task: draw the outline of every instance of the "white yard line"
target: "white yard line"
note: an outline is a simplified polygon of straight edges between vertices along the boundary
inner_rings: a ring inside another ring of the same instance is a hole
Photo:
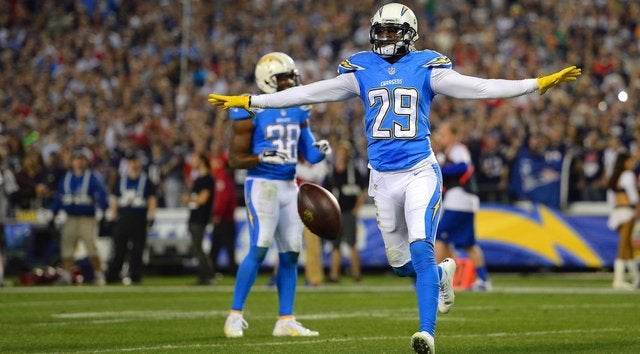
[[[212,317],[218,317],[227,316],[229,312],[228,310],[208,311],[167,311],[145,310],[139,311],[116,311],[94,312],[63,313],[61,314],[52,314],[52,318],[71,319],[94,319],[117,318],[142,319],[166,319],[189,318]]]
[[[4,288],[0,292],[18,294],[29,293],[130,293],[134,294],[143,293],[232,293],[235,287],[226,285],[224,286],[201,287],[191,286],[134,286],[130,287],[120,286],[107,286],[103,287],[91,286],[74,286],[64,287],[60,286],[42,287],[22,287]],[[608,287],[571,287],[553,286],[537,287],[496,286],[492,293],[521,294],[635,294],[640,295],[640,291],[615,290]],[[413,292],[413,287],[408,283],[407,285],[342,285],[313,288],[298,286],[298,293],[368,293],[391,292]],[[276,293],[277,289],[259,285],[252,287],[252,292],[262,293],[269,292]],[[14,303],[4,303],[0,302],[0,306],[9,305],[14,306]]]
[[[99,324],[128,322],[146,320],[164,320],[210,318],[225,318],[228,314],[228,310],[197,311],[139,310],[139,311],[131,310],[127,311],[79,312],[52,314],[53,321],[41,322],[33,324],[34,327],[75,325],[84,324],[88,325]],[[417,320],[417,313],[415,308],[401,308],[401,309],[369,311],[362,311],[331,313],[299,314],[295,316],[301,320],[315,320],[361,318],[394,318],[395,321],[404,319],[412,321]],[[623,303],[596,304],[543,305],[535,306],[541,310],[575,309],[604,308],[626,308],[633,309],[640,308],[640,303]],[[502,309],[519,307],[518,305],[500,306],[459,306],[454,309],[456,313],[493,311]],[[438,321],[454,322],[465,321],[473,321],[473,318],[456,316],[455,313],[445,316],[439,316]],[[247,320],[263,320],[273,318],[273,315],[250,315]]]
[[[624,332],[626,329],[616,328],[601,328],[597,329],[574,329],[542,331],[512,332],[501,332],[452,335],[442,334],[438,335],[438,338],[475,338],[498,337],[517,337],[540,336],[562,335],[571,334],[586,334],[606,332]],[[242,343],[238,344],[237,340],[234,341],[234,347],[262,347],[269,346],[273,347],[282,346],[292,347],[298,345],[347,342],[368,341],[399,340],[408,339],[409,335],[405,336],[383,336],[340,338],[312,339],[304,340],[251,343]],[[223,348],[230,345],[227,343],[210,343],[210,344],[166,345],[127,347],[115,349],[96,350],[86,351],[75,351],[71,353],[100,353],[123,352],[148,351],[164,351],[168,350],[185,351],[196,349]]]
[[[154,311],[146,310],[144,311],[116,311],[94,312],[83,312],[52,314],[51,317],[55,321],[40,322],[32,324],[33,327],[62,326],[97,325],[115,323],[121,323],[145,320],[164,320],[210,318],[225,318],[228,314],[228,310],[214,311]],[[337,319],[360,318],[393,318],[397,321],[403,320],[412,321],[416,321],[418,316],[415,308],[403,308],[405,309],[383,310],[379,310],[375,312],[367,311],[362,311],[341,313],[300,314],[295,317],[300,320],[314,320]],[[450,316],[441,316],[438,320],[448,322],[473,321],[473,319]],[[272,319],[274,315],[252,315],[248,320],[263,320]]]

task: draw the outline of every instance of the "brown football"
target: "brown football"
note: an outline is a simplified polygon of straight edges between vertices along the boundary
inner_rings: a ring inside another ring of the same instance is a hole
[[[334,195],[321,186],[313,183],[305,182],[300,185],[298,197],[298,213],[304,224],[311,232],[324,239],[333,240],[339,236],[341,229],[341,209]]]

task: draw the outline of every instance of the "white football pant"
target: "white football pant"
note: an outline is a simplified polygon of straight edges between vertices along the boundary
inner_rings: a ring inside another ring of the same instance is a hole
[[[434,243],[441,210],[441,197],[442,175],[438,164],[433,154],[409,170],[392,172],[379,172],[371,169],[369,189],[369,195],[373,197],[376,205],[378,226],[382,234],[389,264],[393,267],[400,267],[411,260],[409,245],[414,241],[426,239],[427,242]]]
[[[253,177],[248,177],[245,183],[245,199],[247,207],[248,218],[251,228],[257,231],[257,240],[251,240],[251,244],[267,248],[275,241],[279,252],[301,252],[303,225],[297,210],[298,187],[294,181],[271,180]]]

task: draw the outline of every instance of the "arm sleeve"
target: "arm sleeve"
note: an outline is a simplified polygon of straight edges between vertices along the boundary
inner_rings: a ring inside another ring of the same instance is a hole
[[[353,73],[343,74],[331,79],[323,80],[306,85],[293,87],[276,93],[251,96],[251,107],[264,108],[279,108],[310,104],[326,102],[344,101],[358,96],[360,91],[357,81]]]
[[[322,161],[325,157],[313,144],[315,140],[308,126],[301,128],[299,144],[298,148],[307,161],[313,164]]]
[[[459,99],[484,99],[507,98],[515,97],[534,92],[538,89],[537,79],[512,80],[492,79],[484,79],[476,77],[463,75],[451,69],[440,69],[436,68],[432,70],[431,83],[432,88],[435,93]]]

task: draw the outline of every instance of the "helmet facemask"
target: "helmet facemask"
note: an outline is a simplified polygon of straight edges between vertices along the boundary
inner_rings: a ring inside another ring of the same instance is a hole
[[[371,19],[370,42],[372,45],[372,51],[385,59],[394,58],[398,58],[411,51],[415,50],[414,44],[418,37],[418,23],[414,13],[407,7],[398,3],[391,3],[381,7],[378,11],[376,11]]]
[[[292,87],[300,85],[300,76],[297,70],[292,71],[273,75],[273,79],[276,83],[277,91],[281,91]]]
[[[376,22],[372,27],[370,31],[370,40],[373,45],[372,51],[384,58],[387,58],[408,53],[409,51],[413,50],[413,39],[416,35],[416,32],[406,23],[402,25],[392,24],[388,24],[384,25]]]

